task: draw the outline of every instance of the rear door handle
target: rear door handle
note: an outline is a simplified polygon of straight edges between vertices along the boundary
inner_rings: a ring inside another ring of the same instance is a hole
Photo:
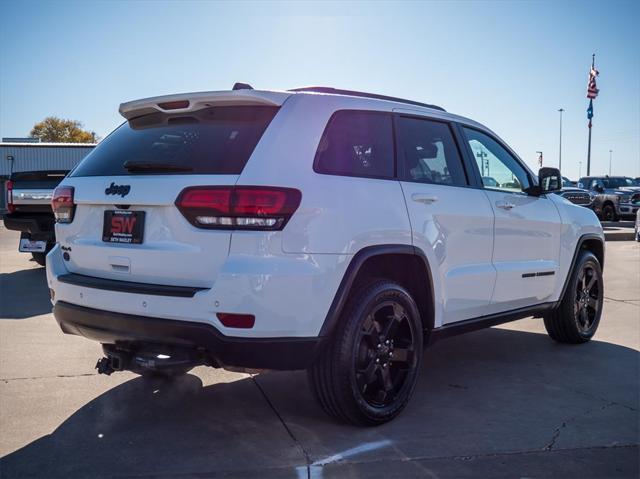
[[[418,193],[414,193],[411,197],[413,201],[428,204],[434,203],[434,202],[438,201],[438,197],[434,195],[422,194]]]
[[[515,204],[505,201],[497,201],[496,204],[497,207],[502,209],[509,210],[510,210],[515,207]]]

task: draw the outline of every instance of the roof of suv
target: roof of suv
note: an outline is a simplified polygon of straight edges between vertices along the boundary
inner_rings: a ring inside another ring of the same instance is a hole
[[[119,109],[120,113],[127,119],[150,113],[161,112],[182,113],[194,111],[215,104],[237,105],[246,104],[260,104],[274,106],[281,106],[290,95],[311,94],[332,95],[363,98],[397,103],[401,106],[409,105],[443,112],[447,112],[443,107],[406,99],[377,94],[318,86],[297,88],[286,91],[253,90],[249,85],[237,83],[231,91],[221,91],[186,93],[168,95],[153,97],[122,103]]]
[[[286,91],[268,90],[254,90],[249,84],[235,83],[233,90],[173,94],[148,98],[126,102],[120,105],[119,111],[124,118],[128,120],[147,114],[161,112],[178,114],[191,112],[215,105],[251,105],[282,106],[287,99],[294,95],[324,96],[341,97],[346,99],[367,101],[373,104],[386,104],[386,110],[391,103],[393,110],[411,110],[435,116],[439,118],[466,123],[486,131],[496,136],[489,128],[469,118],[450,113],[438,106],[400,98],[376,94],[318,86],[298,88]]]

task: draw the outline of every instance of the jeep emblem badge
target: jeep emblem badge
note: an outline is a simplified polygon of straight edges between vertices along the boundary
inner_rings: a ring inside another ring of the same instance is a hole
[[[108,195],[119,195],[122,197],[126,196],[130,191],[130,185],[116,185],[113,181],[108,188],[105,189],[105,194]]]

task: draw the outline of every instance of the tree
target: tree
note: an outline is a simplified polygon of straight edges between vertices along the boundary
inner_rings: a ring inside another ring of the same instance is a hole
[[[81,143],[95,143],[98,138],[94,132],[84,130],[81,122],[74,120],[63,119],[51,116],[46,118],[40,122],[35,124],[30,133],[31,138],[38,138],[44,142]]]

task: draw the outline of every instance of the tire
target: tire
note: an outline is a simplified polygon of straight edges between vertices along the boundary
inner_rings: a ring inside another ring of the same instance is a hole
[[[33,259],[38,265],[42,266],[46,266],[46,257],[47,253],[45,252],[32,252],[31,254]]]
[[[619,218],[615,211],[615,210],[614,206],[610,204],[605,204],[602,210],[602,217],[603,221],[607,221],[614,222],[619,221]]]
[[[308,372],[309,382],[314,395],[322,407],[329,415],[355,425],[368,426],[380,425],[396,417],[405,407],[414,391],[418,376],[423,348],[423,333],[419,311],[410,294],[400,284],[385,280],[375,280],[356,292],[348,301],[332,338]]]
[[[557,342],[575,344],[587,342],[592,338],[598,327],[602,312],[604,293],[603,279],[600,263],[593,253],[585,250],[581,252],[577,262],[572,272],[565,292],[559,306],[554,310],[543,316],[545,327],[550,337]]]

